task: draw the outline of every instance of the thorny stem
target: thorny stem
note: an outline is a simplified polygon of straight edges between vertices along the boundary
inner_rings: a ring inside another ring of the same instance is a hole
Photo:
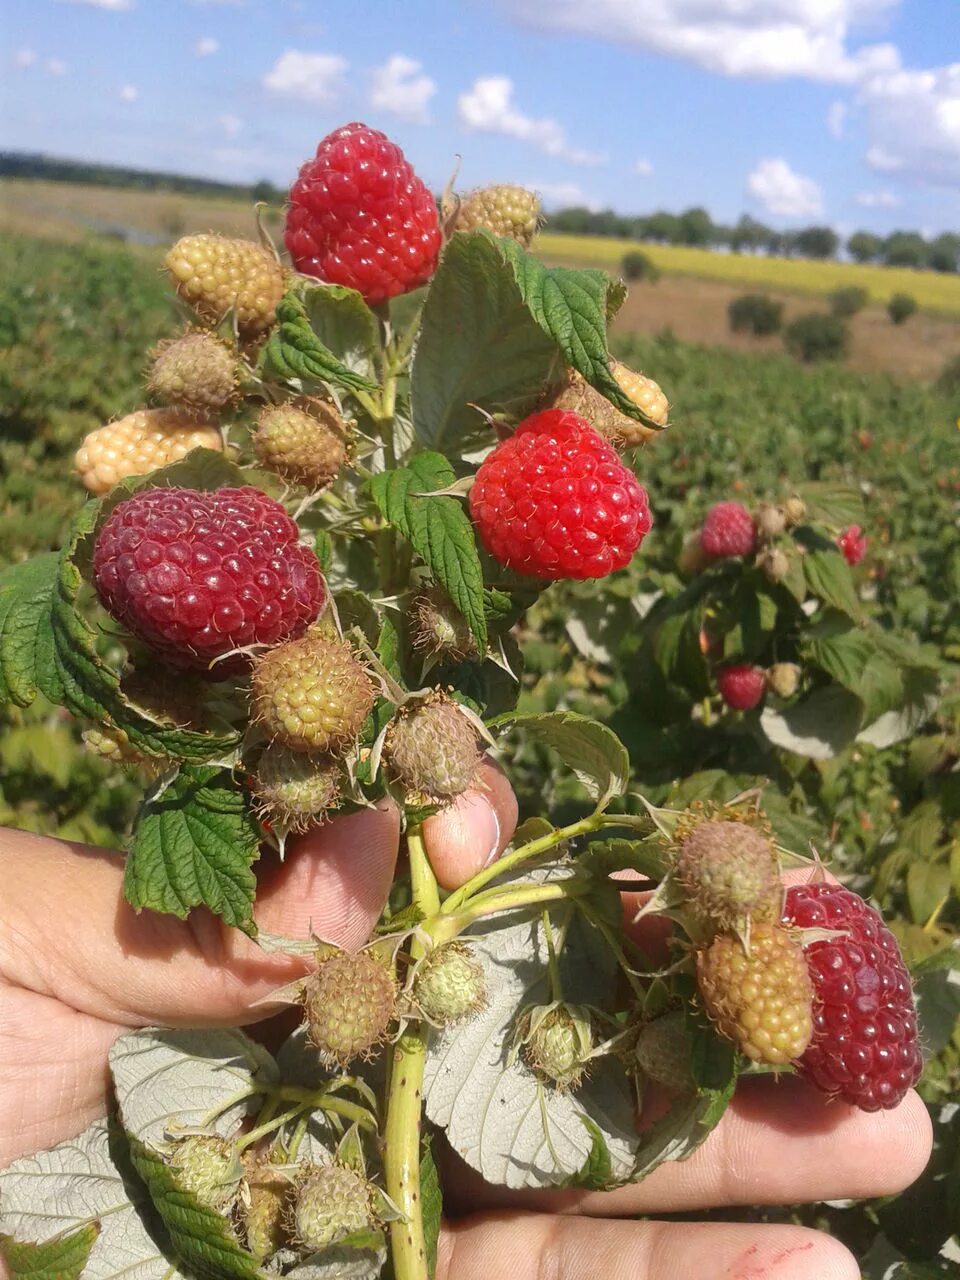
[[[390,1226],[395,1280],[428,1280],[429,1273],[420,1194],[420,1145],[422,1094],[428,1028],[425,1023],[410,1021],[395,1044],[390,1066],[384,1146],[384,1159],[386,1192],[403,1215]],[[439,913],[439,894],[436,881],[427,858],[420,827],[415,825],[406,833],[410,864],[413,904],[426,918]],[[414,937],[410,948],[415,962],[425,953],[424,942]]]

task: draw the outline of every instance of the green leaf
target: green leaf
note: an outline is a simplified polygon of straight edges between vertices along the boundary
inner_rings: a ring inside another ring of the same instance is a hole
[[[133,835],[126,863],[123,894],[136,910],[147,908],[185,918],[191,909],[203,904],[227,923],[255,937],[257,931],[252,916],[256,885],[252,865],[259,856],[260,829],[247,808],[247,800],[228,770],[205,766],[183,768],[165,791],[145,805]]]
[[[546,383],[557,354],[553,337],[542,330],[526,307],[511,267],[504,260],[503,243],[484,232],[458,233],[448,244],[427,295],[411,376],[412,413],[417,439],[426,447],[459,457],[468,443],[488,434],[483,419],[471,405],[480,405],[489,412],[508,411],[518,417],[533,405]]]
[[[523,731],[528,736],[556,751],[596,802],[597,811],[604,809],[612,798],[626,791],[630,775],[630,763],[627,751],[615,733],[605,725],[577,713],[565,711],[508,715],[493,720],[492,727],[508,724]]]
[[[147,1187],[152,1201],[170,1236],[172,1247],[185,1269],[202,1280],[260,1280],[260,1271],[255,1259],[239,1246],[226,1218],[215,1210],[203,1205],[191,1194],[180,1187],[173,1170],[165,1164],[161,1156],[136,1138],[127,1134],[132,1163]]]
[[[657,836],[648,840],[633,840],[620,837],[591,841],[577,858],[577,867],[592,875],[607,877],[616,871],[631,870],[645,877],[658,881],[663,878],[671,860],[665,851],[662,839]]]
[[[372,495],[383,517],[409,541],[466,620],[481,652],[486,650],[487,630],[482,570],[472,525],[459,500],[445,495],[429,497],[431,491],[448,487],[456,478],[448,462],[439,454],[426,452],[415,456],[407,467],[381,473],[371,480]]]
[[[608,1188],[616,1182],[609,1150],[601,1129],[587,1115],[582,1115],[580,1119],[592,1139],[592,1144],[589,1154],[581,1167],[568,1181],[567,1185],[596,1190]]]
[[[768,707],[760,715],[760,728],[775,746],[812,759],[828,759],[838,754],[854,740],[862,722],[863,706],[857,697],[837,684],[831,684],[778,711]]]
[[[950,895],[951,885],[950,867],[944,862],[916,861],[907,868],[906,885],[911,917],[917,924],[924,925],[944,904]]]
[[[859,695],[861,690],[867,665],[878,652],[877,645],[871,632],[852,626],[846,616],[831,612],[815,627],[808,632],[805,648],[808,657],[841,685]]]
[[[864,506],[863,497],[859,489],[849,485],[826,481],[805,483],[797,487],[796,492],[806,505],[808,517],[815,522],[842,527],[857,523],[862,524],[864,519]]]
[[[302,299],[306,315],[314,335],[345,367],[375,387],[377,380],[376,358],[380,343],[377,319],[357,291],[337,285],[317,285],[306,288]]]
[[[439,1175],[432,1151],[432,1135],[425,1133],[421,1139],[420,1180],[420,1204],[427,1254],[428,1275],[432,1279],[436,1271],[437,1255],[443,1208],[443,1198]]]
[[[857,595],[850,567],[838,550],[813,545],[802,558],[806,583],[811,593],[856,621],[862,620],[863,611]]]
[[[12,702],[21,707],[29,706],[37,696],[41,682],[40,666],[51,662],[52,656],[49,652],[50,608],[56,585],[59,566],[57,553],[50,552],[8,568],[0,576],[0,702]]]
[[[939,1055],[955,1034],[960,1023],[960,955],[953,946],[934,954],[913,968],[913,982],[916,998],[920,1036],[926,1052],[931,1057]]]
[[[282,379],[315,382],[341,387],[349,391],[370,391],[376,389],[376,383],[350,368],[331,351],[312,329],[304,302],[297,292],[291,290],[286,293],[276,307],[277,323],[264,349],[262,363],[264,374]]]
[[[8,1236],[0,1235],[0,1252],[12,1280],[79,1280],[100,1232],[100,1225],[93,1221],[73,1232],[52,1238],[41,1243],[19,1242]]]
[[[611,289],[615,308],[620,289],[601,271],[546,266],[514,241],[503,240],[498,242],[511,265],[524,302],[542,331],[556,343],[566,365],[571,366],[627,416],[658,430],[660,425],[654,422],[623,392],[610,371],[606,332]]]

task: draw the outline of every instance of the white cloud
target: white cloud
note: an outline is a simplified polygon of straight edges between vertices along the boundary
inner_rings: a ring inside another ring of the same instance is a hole
[[[826,117],[826,123],[829,133],[835,138],[839,139],[843,137],[846,121],[849,111],[848,105],[841,101],[834,101],[829,106]]]
[[[118,96],[122,102],[128,103],[132,103],[138,100],[139,96],[139,89],[134,85],[129,83],[122,86],[118,92]]]
[[[263,86],[271,92],[314,104],[330,103],[336,100],[342,88],[342,78],[349,65],[345,59],[336,54],[312,53],[296,50],[287,50],[277,60],[272,68],[263,78]]]
[[[545,205],[551,208],[556,208],[574,206],[583,206],[593,210],[600,209],[599,203],[585,194],[579,184],[572,182],[545,183],[537,182],[529,182],[524,184],[528,188],[536,191]]]
[[[212,37],[201,37],[194,43],[193,50],[195,56],[200,57],[210,56],[217,53],[220,47],[219,41]]]
[[[240,118],[233,114],[225,113],[218,116],[218,123],[227,137],[232,138],[236,137],[242,128],[243,122]]]
[[[61,2],[112,11],[127,11],[132,10],[135,6],[135,0],[63,0]]]
[[[606,156],[569,146],[565,131],[558,122],[550,118],[535,118],[524,115],[513,103],[513,81],[505,76],[478,77],[469,90],[458,98],[458,111],[460,120],[468,129],[504,135],[529,143],[549,155],[564,159],[575,164],[591,165],[605,163]]]
[[[386,111],[406,120],[423,123],[428,121],[427,104],[437,91],[437,84],[428,76],[422,73],[422,63],[401,54],[394,54],[381,66],[374,69],[370,103],[373,108]]]
[[[636,46],[690,61],[703,68],[726,75],[765,78],[798,76],[821,81],[856,82],[874,70],[899,66],[899,52],[890,44],[866,45],[854,51],[850,46],[850,30],[865,22],[872,24],[899,0],[593,0],[588,4],[580,0],[501,0],[501,4],[517,19],[539,29],[567,31]]]
[[[868,208],[892,208],[897,207],[902,203],[901,198],[889,191],[879,191],[875,192],[861,192],[855,198],[858,205]]]
[[[654,167],[650,160],[642,158],[635,161],[632,169],[633,173],[642,177],[647,177],[652,175]]]
[[[66,74],[68,69],[67,63],[63,60],[57,57],[53,57],[46,60],[45,67],[48,74],[55,76],[62,76]]]
[[[796,173],[784,159],[780,158],[763,159],[748,176],[747,187],[749,192],[768,212],[786,217],[796,218],[817,217],[823,213],[823,202],[821,190],[816,182]]]
[[[889,172],[896,171],[935,185],[960,186],[960,67],[959,63],[923,70],[903,70],[875,75],[862,85],[859,97],[865,108],[871,144],[866,161],[873,169]]]
[[[27,48],[22,48],[14,53],[13,60],[14,64],[19,68],[25,69],[35,65],[38,56],[34,50]]]

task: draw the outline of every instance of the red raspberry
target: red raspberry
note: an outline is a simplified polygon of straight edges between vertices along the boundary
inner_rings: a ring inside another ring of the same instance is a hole
[[[597,579],[627,565],[652,524],[646,492],[619,459],[614,449],[582,418],[571,412],[552,409],[533,414],[521,423],[513,435],[496,446],[481,465],[470,493],[470,512],[486,548],[499,563],[519,573],[543,579]]]
[[[750,555],[756,548],[756,526],[750,513],[739,503],[730,501],[715,504],[706,516],[701,532],[701,545],[704,551],[713,558],[723,558]]]
[[[359,123],[349,123],[330,133],[318,145],[315,158],[303,164],[290,192],[284,241],[298,272],[357,290],[369,304],[376,304],[421,286],[433,275],[442,243],[435,197],[415,174],[400,149],[381,132]]]
[[[879,913],[854,893],[835,884],[811,883],[787,889],[783,922],[803,928],[818,927],[845,931],[846,936],[812,943],[804,949],[815,992],[814,1033],[809,1047],[799,1060],[799,1071],[820,1089],[868,1112],[895,1107],[921,1076],[923,1061],[917,1038],[917,1023],[910,978],[894,936],[886,927]]]
[[[720,694],[726,705],[736,710],[750,710],[759,704],[765,691],[766,679],[764,670],[748,664],[736,664],[723,667],[717,672],[717,683]]]
[[[855,524],[850,526],[841,533],[837,539],[837,543],[847,563],[852,567],[858,565],[864,558],[867,548],[867,538],[862,533],[861,526]]]
[[[214,659],[242,646],[268,644],[302,634],[318,615],[326,595],[315,553],[299,543],[299,529],[280,504],[254,487],[224,488],[212,492],[159,487],[139,492],[117,505],[97,536],[93,557],[94,582],[103,606],[134,635],[155,649],[171,666],[207,671]],[[208,674],[220,680],[246,668],[246,659],[240,656],[213,665]]]

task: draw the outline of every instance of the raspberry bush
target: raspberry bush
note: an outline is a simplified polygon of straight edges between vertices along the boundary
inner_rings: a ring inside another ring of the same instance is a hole
[[[784,901],[780,871],[804,864],[813,830],[800,779],[816,769],[821,793],[840,786],[829,765],[853,744],[894,746],[930,715],[944,672],[928,649],[880,625],[848,534],[870,528],[849,487],[787,482],[746,504],[721,482],[691,500],[657,476],[686,425],[669,417],[670,363],[645,371],[612,360],[606,333],[624,290],[598,272],[546,267],[527,250],[538,219],[536,199],[510,188],[472,195],[446,218],[396,146],[376,131],[350,124],[323,139],[291,190],[284,265],[266,244],[190,235],[167,255],[176,289],[192,312],[190,332],[156,354],[149,393],[170,408],[131,407],[138,445],[92,485],[62,550],[17,563],[0,578],[0,695],[24,708],[42,692],[146,789],[127,847],[125,894],[136,910],[184,915],[203,907],[255,938],[256,869],[284,856],[287,834],[391,796],[402,811],[407,854],[376,936],[354,954],[312,940],[313,972],[281,993],[302,1023],[273,1053],[238,1029],[144,1029],[119,1038],[111,1055],[117,1121],[0,1174],[0,1233],[13,1275],[117,1259],[232,1280],[313,1268],[421,1280],[430,1275],[443,1202],[432,1144],[443,1134],[485,1180],[509,1186],[617,1186],[691,1154],[720,1120],[743,1071],[797,1071],[842,1105],[893,1106],[920,1072],[922,1040],[908,972],[893,935],[854,892],[826,887],[812,861]],[[527,815],[503,858],[448,895],[441,894],[424,853],[420,823],[476,782],[481,752],[491,741],[510,763]],[[153,454],[140,444],[147,415],[179,415],[200,437]],[[674,923],[669,953],[654,972],[642,944],[648,918],[663,915]],[[640,919],[624,927],[616,872],[649,891]],[[667,1091],[654,1125],[637,1125],[651,1084]],[[530,1118],[520,1130],[498,1117],[507,1096]],[[883,989],[874,1009],[852,1008],[850,985],[862,997]],[[78,1186],[90,1221],[70,1219]],[[265,947],[303,950],[289,939],[258,938]],[[942,970],[928,960],[921,995]]]

